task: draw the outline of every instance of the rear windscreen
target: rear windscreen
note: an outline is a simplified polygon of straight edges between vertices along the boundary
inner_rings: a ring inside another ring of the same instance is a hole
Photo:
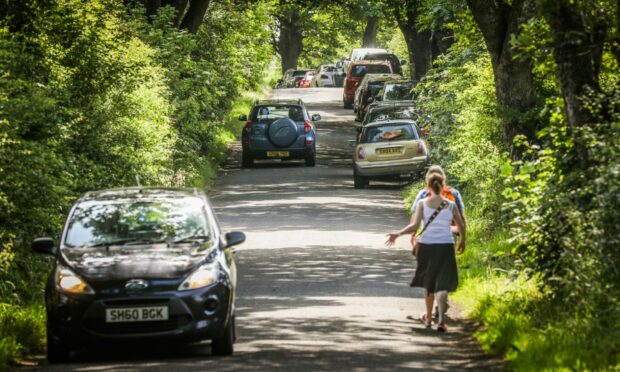
[[[362,137],[362,143],[371,143],[397,141],[412,140],[418,139],[417,134],[411,124],[407,123],[391,123],[386,125],[366,127]]]
[[[391,73],[390,67],[386,65],[357,65],[353,67],[351,74],[352,77],[364,77],[368,73]]]
[[[302,108],[300,106],[290,105],[271,105],[267,106],[260,106],[256,108],[252,115],[251,120],[255,122],[272,122],[275,120],[283,118],[289,118],[295,121],[304,121],[304,118]]]
[[[394,107],[396,108],[379,109],[371,110],[368,115],[368,122],[372,122],[381,120],[396,119],[416,119],[417,116],[413,108],[409,108],[401,107],[402,108]]]
[[[369,94],[370,96],[374,96],[383,88],[384,84],[384,82],[372,82],[368,84],[368,88]]]
[[[300,76],[304,76],[306,74],[307,70],[296,70],[298,71],[294,71],[293,76],[295,77]]]
[[[412,98],[411,90],[412,90],[414,84],[408,83],[406,84],[389,84],[385,85],[384,97],[383,97],[385,101],[394,100],[408,100]]]

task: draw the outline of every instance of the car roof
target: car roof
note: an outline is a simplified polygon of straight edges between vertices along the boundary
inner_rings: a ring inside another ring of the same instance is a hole
[[[176,198],[195,197],[206,198],[206,196],[202,190],[197,188],[176,188],[154,187],[127,187],[123,188],[116,188],[93,191],[88,192],[78,199],[78,202],[82,202],[102,200],[138,199],[143,198]]]
[[[390,124],[395,124],[402,123],[411,124],[415,126],[417,125],[416,121],[412,119],[408,119],[405,118],[401,119],[387,119],[375,121],[365,124],[364,127],[369,127],[380,126]]]
[[[258,106],[277,105],[303,105],[303,101],[300,99],[296,100],[290,99],[285,99],[283,100],[259,100],[255,101],[254,106]]]

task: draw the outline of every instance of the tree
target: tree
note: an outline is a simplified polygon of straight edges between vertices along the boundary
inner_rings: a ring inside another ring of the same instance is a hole
[[[537,128],[530,123],[519,120],[518,116],[524,114],[535,106],[536,100],[536,92],[531,60],[526,56],[519,56],[511,44],[511,38],[519,32],[519,27],[535,14],[535,10],[527,0],[515,0],[511,1],[497,0],[467,0],[467,4],[473,15],[475,21],[483,35],[487,49],[490,55],[493,68],[495,89],[497,100],[504,117],[503,121],[504,141],[509,148],[516,134],[523,134],[530,139],[534,139]]]
[[[170,6],[174,8],[176,12],[176,16],[173,23],[177,27],[184,29],[193,34],[197,33],[200,25],[202,22],[210,4],[210,0],[141,0],[146,9],[147,16],[150,17],[155,14],[161,7]]]
[[[281,56],[281,66],[282,72],[292,68],[297,68],[298,62],[303,49],[304,29],[304,18],[308,16],[307,10],[283,5],[279,6],[279,11],[274,15],[275,21],[272,37],[274,50]]]
[[[362,47],[367,48],[375,48],[376,44],[377,34],[379,26],[379,16],[370,16],[366,21],[366,25],[364,31],[362,43]]]

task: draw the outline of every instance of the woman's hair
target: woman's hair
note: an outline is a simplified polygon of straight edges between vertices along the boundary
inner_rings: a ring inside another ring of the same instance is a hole
[[[446,177],[446,175],[442,167],[438,165],[431,165],[427,171],[425,178],[427,181],[428,182],[430,176],[434,174],[437,174],[442,176],[445,183]]]
[[[435,195],[441,195],[441,191],[443,190],[445,179],[445,177],[440,174],[436,173],[431,173],[427,178],[427,183]]]

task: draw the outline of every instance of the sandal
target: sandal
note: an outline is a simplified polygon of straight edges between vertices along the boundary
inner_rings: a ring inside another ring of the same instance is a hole
[[[447,332],[447,328],[445,324],[446,323],[441,323],[437,325],[437,331],[440,332]]]
[[[420,321],[424,324],[426,328],[431,328],[433,322],[427,319],[427,315],[426,313],[422,313],[419,318]]]

